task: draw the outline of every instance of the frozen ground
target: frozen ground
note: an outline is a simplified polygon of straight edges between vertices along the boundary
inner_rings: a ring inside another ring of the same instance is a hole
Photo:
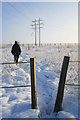
[[[2,116],[4,118],[78,118],[78,87],[74,86],[65,86],[65,91],[64,95],[63,104],[62,103],[63,110],[61,111],[57,114],[53,113],[55,101],[56,98],[58,85],[60,76],[61,68],[64,56],[70,56],[70,61],[74,61],[78,60],[78,48],[76,44],[74,45],[66,45],[68,44],[63,45],[59,45],[55,44],[57,45],[47,45],[39,47],[30,47],[29,51],[28,49],[27,51],[27,46],[22,46],[22,52],[20,56],[19,61],[30,61],[31,56],[32,57],[36,57],[36,75],[37,89],[38,109],[36,110],[31,109],[31,89],[29,88],[10,88],[0,89],[0,116]],[[31,84],[30,77],[30,65],[28,64],[20,64],[16,65],[15,64],[11,65],[0,65],[0,86],[22,85],[24,85]],[[78,63],[72,63],[70,62],[68,69],[67,77],[66,79],[66,83],[77,84],[78,84]],[[11,51],[11,47],[6,47],[2,49],[0,47],[0,53],[2,53],[2,56],[0,56],[0,62],[11,62],[13,61],[13,57],[10,51]]]

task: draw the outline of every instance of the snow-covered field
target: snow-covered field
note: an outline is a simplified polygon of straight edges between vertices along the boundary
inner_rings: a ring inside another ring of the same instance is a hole
[[[61,68],[64,56],[70,56],[70,61],[73,61],[79,60],[78,59],[78,46],[75,44],[65,44],[57,45],[59,44],[53,45],[54,44],[50,45],[44,45],[40,47],[36,46],[37,47],[30,47],[29,51],[27,48],[27,45],[21,47],[22,51],[21,55],[20,56],[19,61],[30,61],[31,56],[32,57],[36,57],[36,72],[37,92],[37,96],[38,108],[35,110],[31,109],[31,88],[10,88],[0,89],[0,119],[2,115],[2,118],[78,118],[78,87],[76,86],[67,86],[66,84],[65,88],[63,102],[62,106],[63,110],[57,113],[59,114],[53,113],[54,107],[55,102],[57,93],[58,85],[60,76]],[[30,75],[30,64],[28,64],[24,63],[26,64],[22,64],[14,65],[16,64],[4,65],[0,65],[0,86],[22,85],[26,85],[31,84]],[[77,84],[78,84],[78,63],[76,62],[71,63],[71,62],[69,64],[66,81],[66,83]],[[2,52],[2,56],[0,56],[0,62],[13,62],[13,57],[11,53],[11,47],[3,47],[5,48],[0,48],[0,55]]]

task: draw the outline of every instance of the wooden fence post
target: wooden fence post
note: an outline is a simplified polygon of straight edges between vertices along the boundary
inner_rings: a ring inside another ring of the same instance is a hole
[[[32,105],[32,109],[36,109],[37,107],[37,96],[36,83],[36,71],[35,62],[35,58],[30,58],[30,65],[31,79],[31,93]]]
[[[61,72],[59,84],[58,89],[56,100],[54,110],[54,112],[58,113],[58,111],[62,110],[62,104],[64,92],[64,90],[66,78],[68,66],[70,57],[66,56],[64,56],[64,58]]]

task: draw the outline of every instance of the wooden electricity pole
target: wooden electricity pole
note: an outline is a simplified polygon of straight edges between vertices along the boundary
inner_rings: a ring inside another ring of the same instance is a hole
[[[39,18],[39,20],[36,20],[36,19],[33,21],[31,22],[35,23],[30,26],[35,27],[32,29],[35,29],[35,47],[37,44],[36,37],[37,33],[36,35],[37,25],[39,25],[39,47],[41,44],[41,28],[44,28],[40,26],[44,24],[40,22],[42,21],[44,21]]]
[[[44,27],[41,27],[41,24],[44,24],[40,22],[42,21],[44,21],[39,18],[38,22],[39,20],[39,47],[41,43],[40,34],[41,33],[40,30],[42,28]]]
[[[37,27],[36,29],[37,24],[36,21],[37,23],[36,19],[33,21],[31,21],[35,24],[31,25],[35,27],[32,29],[35,29],[35,47],[37,45],[36,36],[36,31]]]

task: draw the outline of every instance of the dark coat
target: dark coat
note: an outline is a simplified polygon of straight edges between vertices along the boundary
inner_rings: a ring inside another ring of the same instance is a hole
[[[21,48],[20,47],[17,43],[16,41],[15,43],[12,47],[12,50],[11,51],[13,55],[19,56],[21,52]]]

